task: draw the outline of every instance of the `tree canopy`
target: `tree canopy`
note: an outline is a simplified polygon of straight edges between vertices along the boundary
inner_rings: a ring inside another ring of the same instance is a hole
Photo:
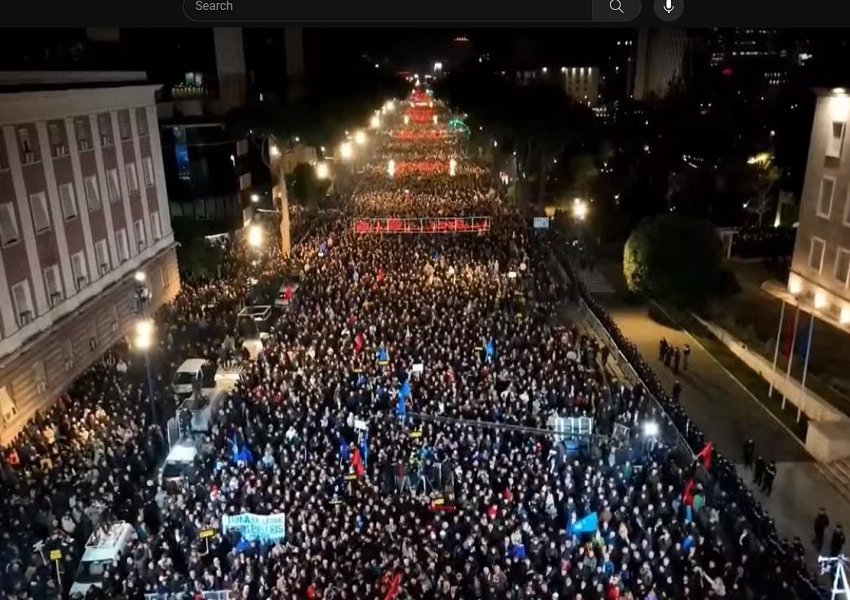
[[[670,301],[683,306],[700,307],[717,292],[722,264],[722,246],[717,230],[709,221],[676,215],[663,215],[643,222],[633,231],[625,244],[623,266],[625,279],[630,291],[641,295]]]

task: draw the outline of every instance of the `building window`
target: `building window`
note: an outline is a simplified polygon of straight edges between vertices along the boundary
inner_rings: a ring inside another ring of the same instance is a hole
[[[91,148],[91,144],[88,119],[80,117],[75,120],[75,126],[78,149],[81,151],[86,151]]]
[[[825,240],[813,236],[810,243],[810,249],[808,259],[808,264],[810,268],[820,273],[822,268],[823,258],[825,250]]]
[[[63,289],[58,265],[54,264],[44,269],[43,273],[48,300],[48,303],[51,308],[55,306],[63,300]]]
[[[50,222],[48,209],[45,194],[42,192],[30,195],[30,201],[34,228],[37,233],[47,230],[50,226]]]
[[[13,203],[9,203],[0,204],[0,242],[4,247],[12,244],[20,240]]]
[[[111,146],[112,142],[111,135],[111,128],[110,117],[108,113],[98,115],[98,126],[100,133],[101,146],[106,147]]]
[[[153,165],[151,157],[143,157],[143,170],[144,182],[146,187],[152,187],[155,181]]]
[[[74,254],[71,257],[73,277],[75,285],[78,291],[82,290],[88,283],[88,272],[84,254],[82,251]]]
[[[64,143],[64,139],[59,123],[48,123],[48,138],[51,150],[51,156],[55,158],[67,155],[67,149]]]
[[[37,393],[42,393],[46,391],[47,385],[46,369],[45,369],[43,361],[38,361],[33,363],[31,370],[32,381],[35,385]]]
[[[146,247],[146,240],[143,220],[138,220],[134,222],[134,230],[136,241],[138,245],[140,251]]]
[[[128,260],[129,256],[129,247],[126,229],[120,228],[115,233],[118,257],[120,262],[122,263]]]
[[[34,316],[33,314],[31,298],[28,280],[26,279],[12,286],[12,295],[17,323],[19,327],[23,327],[31,322]]]
[[[828,139],[826,153],[827,157],[840,158],[841,156],[846,126],[845,122],[833,122],[832,127],[831,134]]]
[[[104,238],[95,242],[95,252],[98,269],[100,275],[105,275],[109,270],[109,262],[107,242]]]
[[[101,204],[97,179],[95,175],[85,176],[84,184],[87,206],[90,212],[95,211],[101,208]]]
[[[66,221],[76,218],[77,214],[77,208],[72,184],[67,183],[59,186],[59,192],[63,215]]]
[[[164,266],[160,268],[160,279],[161,289],[166,289],[168,285],[168,273],[167,268]]]
[[[825,176],[821,179],[816,214],[822,218],[829,219],[831,212],[835,187],[835,179],[830,176]]]
[[[32,163],[36,160],[32,142],[30,136],[30,132],[28,128],[22,127],[18,129],[19,150],[21,157],[21,162],[24,164]]]
[[[118,202],[121,196],[120,191],[120,187],[117,169],[109,169],[107,173],[107,182],[109,201],[112,203]]]
[[[846,287],[848,283],[848,275],[850,275],[850,250],[838,247],[835,263],[835,278],[842,283],[842,287]]]
[[[160,240],[162,236],[161,227],[158,211],[153,211],[150,215],[151,229],[154,241]]]
[[[7,423],[13,420],[17,413],[17,409],[16,404],[7,386],[3,386],[0,390],[0,418],[3,422]]]
[[[120,111],[118,114],[119,134],[122,140],[127,140],[132,137],[131,132],[130,115],[128,111]]]
[[[137,174],[136,165],[133,163],[127,163],[125,166],[125,171],[127,179],[128,184],[128,188],[131,193],[138,192],[139,190],[139,184]]]

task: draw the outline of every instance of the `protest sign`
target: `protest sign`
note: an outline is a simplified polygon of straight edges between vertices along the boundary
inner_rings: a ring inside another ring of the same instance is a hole
[[[244,540],[265,542],[270,543],[285,539],[285,514],[279,513],[268,515],[259,515],[248,513],[236,515],[225,515],[222,520],[222,528],[224,532],[235,530],[239,532]]]

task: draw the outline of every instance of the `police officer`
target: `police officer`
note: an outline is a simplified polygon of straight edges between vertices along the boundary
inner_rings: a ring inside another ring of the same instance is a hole
[[[743,454],[745,467],[749,468],[753,468],[753,462],[754,450],[755,444],[753,438],[748,438],[744,443],[743,450]]]
[[[825,509],[826,508],[821,507],[816,516],[814,522],[814,537],[813,542],[817,551],[820,552],[823,545],[825,535],[825,531],[829,525],[830,521]]]
[[[672,397],[674,401],[678,402],[682,390],[682,386],[680,382],[676,380],[673,385],[672,390]]]
[[[775,461],[771,461],[765,468],[763,480],[762,489],[766,495],[770,495],[772,491],[772,487],[776,474],[776,466]]]
[[[765,469],[766,465],[764,460],[760,455],[756,460],[754,472],[754,476],[753,483],[759,486],[762,486]]]

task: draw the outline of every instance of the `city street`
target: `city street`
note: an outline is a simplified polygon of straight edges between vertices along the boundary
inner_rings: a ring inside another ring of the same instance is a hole
[[[812,523],[818,508],[824,506],[833,524],[850,525],[850,506],[817,469],[814,460],[799,441],[789,432],[721,366],[685,332],[674,325],[660,322],[649,315],[646,306],[622,305],[612,298],[606,306],[624,333],[636,344],[647,361],[656,366],[656,370],[669,390],[677,378],[683,386],[681,402],[692,418],[715,444],[717,449],[735,462],[740,473],[776,522],[779,532],[788,537],[800,536],[806,545],[812,565],[816,557],[809,542],[812,536]],[[777,462],[777,472],[772,495],[768,497],[752,484],[752,471],[743,467],[743,443],[748,436],[755,441],[756,455]],[[676,376],[658,360],[659,341],[662,337],[675,346],[682,347],[688,342],[692,350],[688,371]]]

